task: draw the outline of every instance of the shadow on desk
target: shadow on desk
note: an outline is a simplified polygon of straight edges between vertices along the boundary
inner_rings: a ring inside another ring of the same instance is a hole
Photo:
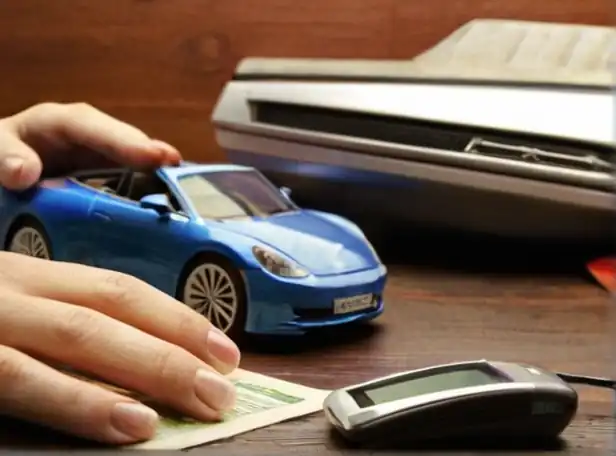
[[[385,447],[374,445],[369,447],[351,443],[345,440],[335,431],[331,430],[329,434],[330,445],[340,451],[345,451],[351,454],[360,454],[369,452],[374,455],[378,453],[384,455],[391,454],[426,453],[438,452],[440,454],[450,452],[460,453],[473,452],[473,454],[487,452],[491,453],[496,451],[500,454],[512,452],[545,452],[552,451],[559,452],[567,450],[567,443],[561,437],[529,439],[495,438],[477,438],[453,439],[411,444],[399,444],[395,445],[389,444]]]
[[[34,450],[75,449],[97,449],[106,448],[96,443],[70,436],[51,430],[47,428],[10,418],[0,417],[0,446],[2,450],[15,449]]]
[[[598,257],[608,256],[616,252],[616,237],[613,243],[576,243],[541,240],[516,239],[465,233],[447,230],[428,230],[406,226],[381,229],[368,237],[386,265],[409,265],[430,269],[447,270],[452,272],[500,274],[526,274],[530,272],[543,274],[582,273],[587,262]]]
[[[380,326],[367,323],[353,323],[338,327],[320,328],[301,336],[249,336],[239,345],[243,351],[274,355],[290,355],[317,351],[334,346],[341,349],[347,346],[354,346],[358,343],[375,336],[383,330]]]

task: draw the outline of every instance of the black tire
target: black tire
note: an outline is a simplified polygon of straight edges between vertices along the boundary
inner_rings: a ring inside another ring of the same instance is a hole
[[[53,260],[53,252],[51,243],[48,235],[42,224],[35,219],[31,218],[25,218],[14,223],[11,227],[5,241],[4,250],[17,253],[20,253],[39,258]],[[37,236],[41,243],[44,250],[47,254],[45,256],[37,255],[35,251],[29,253],[16,251],[12,245],[17,238],[23,235],[26,231]]]
[[[247,298],[244,282],[240,272],[229,260],[218,255],[203,255],[190,262],[185,269],[178,286],[177,299],[196,310],[209,319],[212,324],[223,332],[234,341],[239,342],[245,334]],[[203,273],[212,274],[220,274],[216,277],[222,280],[226,280],[228,285],[220,289],[221,293],[218,299],[207,298],[204,294],[204,289],[195,283],[195,276],[205,280]],[[220,302],[228,304],[233,301],[235,310],[230,324],[223,325]],[[196,300],[190,300],[190,294],[204,296],[200,308],[194,305]],[[234,294],[234,300],[225,297],[230,292]],[[218,313],[212,305],[218,303]],[[207,311],[211,308],[211,313]],[[210,307],[206,307],[209,303]]]

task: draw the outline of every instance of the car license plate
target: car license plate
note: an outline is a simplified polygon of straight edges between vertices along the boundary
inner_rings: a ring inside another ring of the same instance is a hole
[[[351,297],[342,298],[334,300],[334,314],[345,314],[367,309],[373,307],[374,303],[373,294],[365,294],[361,295]]]

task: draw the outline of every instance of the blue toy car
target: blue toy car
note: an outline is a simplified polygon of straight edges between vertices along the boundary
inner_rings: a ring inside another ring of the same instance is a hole
[[[18,193],[2,189],[0,196],[0,234],[5,250],[54,260],[75,262],[118,271],[137,277],[176,298],[205,316],[216,326],[233,338],[249,333],[264,334],[301,334],[312,328],[372,319],[383,312],[383,293],[388,273],[370,243],[354,223],[333,214],[298,208],[291,199],[289,190],[277,188],[255,169],[237,165],[184,163],[177,167],[166,167],[150,172],[121,169],[88,171],[60,179],[44,180],[33,189]]]

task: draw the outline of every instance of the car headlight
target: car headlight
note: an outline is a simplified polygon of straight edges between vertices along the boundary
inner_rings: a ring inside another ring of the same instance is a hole
[[[304,270],[296,264],[267,249],[257,246],[253,246],[252,251],[255,257],[264,268],[271,273],[282,277],[295,278],[301,278],[309,275],[308,271]]]

